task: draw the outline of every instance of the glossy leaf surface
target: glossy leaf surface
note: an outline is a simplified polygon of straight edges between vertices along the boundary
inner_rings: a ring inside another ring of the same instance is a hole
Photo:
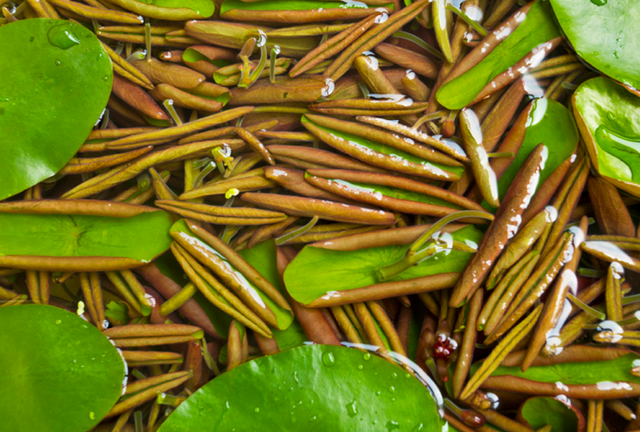
[[[548,178],[551,173],[575,151],[579,137],[576,126],[568,110],[558,102],[542,98],[534,101],[526,124],[526,132],[521,146],[515,158],[498,181],[499,199],[504,198],[506,192],[527,158],[538,144],[542,143],[547,147],[548,153],[544,168],[541,172],[538,187]]]
[[[590,1],[576,0],[551,0],[551,4],[561,28],[579,56],[595,68],[616,80],[634,88],[640,88],[640,71],[637,66],[640,62],[640,36],[637,31],[638,22],[640,18],[640,8],[638,2],[634,0],[594,0]]]
[[[86,321],[74,314],[59,308],[43,305],[23,305],[0,308],[0,366],[3,371],[0,381],[0,414],[3,430],[20,431],[42,431],[83,432],[89,430],[103,418],[120,397],[125,369],[122,358],[108,339]]]
[[[394,263],[402,258],[411,245],[394,245],[349,251],[342,251],[306,246],[289,265],[284,274],[285,285],[291,296],[302,304],[307,304],[331,291],[339,291],[359,288],[379,283],[376,276],[376,270]],[[462,271],[470,257],[470,253],[452,250],[444,250],[437,253],[393,278],[388,281],[399,281],[442,273]],[[479,243],[482,233],[472,226],[468,226],[451,234],[453,240],[473,245]]]
[[[576,413],[573,409],[557,399],[549,397],[535,397],[527,400],[520,408],[519,415],[530,425],[532,429],[537,430],[547,425],[552,425],[551,432],[578,432],[579,419]]]
[[[350,432],[378,430],[413,430],[440,432],[442,428],[434,400],[424,385],[400,368],[376,356],[355,349],[326,345],[307,345],[277,354],[259,358],[243,364],[211,381],[178,407],[161,427],[158,432],[175,432],[201,430],[213,431],[250,430],[290,430]]]
[[[70,257],[125,257],[144,262],[148,262],[169,248],[170,240],[168,233],[171,223],[169,216],[164,211],[153,211],[126,218],[84,215],[30,214],[0,213],[0,226],[12,228],[0,230],[0,256],[11,255]]]
[[[52,176],[65,166],[84,142],[106,105],[112,86],[112,67],[108,56],[95,35],[81,25],[68,21],[41,19],[18,20],[19,21],[0,27],[0,63],[3,67],[0,87],[0,158],[2,165],[0,172],[0,200],[16,194]]]
[[[580,132],[584,140],[593,165],[600,175],[613,180],[617,186],[637,196],[640,194],[640,98],[625,90],[625,88],[606,78],[600,77],[584,82],[576,91],[572,100],[573,107]]]
[[[559,32],[553,21],[552,14],[548,3],[538,0],[531,7],[522,23],[512,32],[505,30],[502,42],[490,53],[472,69],[442,86],[437,93],[437,101],[449,109],[460,109],[471,103],[484,87],[500,74],[506,71],[538,46],[559,36]]]

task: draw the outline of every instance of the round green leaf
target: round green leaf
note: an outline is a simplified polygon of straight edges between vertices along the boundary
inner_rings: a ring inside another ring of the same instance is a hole
[[[577,123],[591,159],[593,166],[600,175],[611,180],[617,187],[640,197],[640,98],[629,92],[623,87],[611,80],[603,77],[599,77],[587,81],[580,85],[574,94],[572,102]]]
[[[600,71],[618,81],[635,88],[640,88],[640,71],[637,66],[640,62],[640,35],[637,31],[637,24],[640,19],[640,4],[635,0],[590,1],[582,0],[551,0],[551,4],[562,29],[580,57]]]
[[[552,425],[551,432],[576,432],[584,429],[584,419],[581,414],[570,406],[555,398],[547,397],[535,397],[526,400],[520,408],[518,417],[523,419],[530,425],[532,429],[537,430],[547,425]],[[582,422],[582,428],[578,427]]]
[[[19,21],[0,27],[0,64],[2,68],[0,88],[0,158],[2,165],[0,172],[0,200],[16,194],[57,173],[74,155],[86,139],[107,103],[112,83],[112,66],[107,54],[94,34],[82,26],[69,21],[42,19],[28,19]]]
[[[318,431],[405,431],[440,432],[442,428],[436,404],[425,386],[402,369],[377,356],[354,349],[325,345],[307,345],[273,355],[252,360],[212,380],[182,403],[160,428],[158,432],[255,430],[268,431],[291,430]]]
[[[23,305],[0,308],[0,367],[3,372],[0,378],[0,408],[1,428],[8,431],[85,432],[99,422],[108,412],[120,397],[125,371],[125,365],[117,350],[102,333],[78,316],[60,308],[43,305]]]

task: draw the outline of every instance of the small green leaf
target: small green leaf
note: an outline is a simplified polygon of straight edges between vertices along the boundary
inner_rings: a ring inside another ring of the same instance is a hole
[[[122,302],[111,301],[107,306],[105,310],[105,316],[122,324],[120,325],[126,325],[130,321],[128,312],[129,310],[126,304]]]
[[[550,176],[552,172],[574,152],[578,144],[579,136],[575,123],[568,110],[561,104],[552,100],[542,98],[533,101],[526,125],[526,132],[521,146],[516,156],[498,181],[499,198],[503,199],[509,187],[527,158],[540,142],[545,145],[548,151],[548,156],[538,182],[537,189]],[[484,203],[485,208],[490,208]]]
[[[288,266],[284,274],[284,281],[288,291],[294,299],[304,304],[308,304],[332,291],[355,289],[379,283],[376,276],[376,270],[399,261],[411,245],[394,245],[349,251],[335,250],[306,246]],[[389,280],[394,281],[405,280],[442,273],[462,271],[470,257],[470,253],[452,250],[439,252]],[[468,226],[451,234],[453,240],[478,244],[483,234],[472,226]]]
[[[262,357],[243,364],[209,382],[179,406],[160,428],[158,432],[176,432],[201,430],[214,431],[230,431],[234,429],[271,431],[286,430],[349,432],[385,430],[441,432],[442,426],[434,400],[425,386],[402,369],[376,356],[366,354],[359,350],[327,345],[307,345],[270,356]]]
[[[0,63],[2,67],[2,77],[0,83],[0,158],[2,165],[0,172],[0,201],[16,194],[52,176],[65,166],[84,142],[106,105],[112,86],[112,67],[108,56],[95,35],[81,25],[68,21],[44,19],[27,19],[0,26]]]
[[[548,397],[535,397],[526,400],[519,410],[519,417],[522,417],[530,425],[532,429],[537,430],[547,425],[552,425],[551,432],[577,432],[580,421],[585,422],[581,414],[578,418],[578,412],[566,404],[554,398]]]
[[[450,109],[460,109],[470,104],[483,88],[499,75],[513,66],[538,46],[561,35],[554,22],[548,2],[539,0],[531,6],[523,22],[511,33],[507,33],[508,29],[504,30],[506,38],[497,47],[475,66],[470,70],[442,86],[438,91],[436,96],[439,103]]]
[[[640,88],[640,71],[637,66],[640,62],[640,35],[637,31],[637,24],[640,19],[640,4],[635,0],[586,1],[582,0],[551,0],[551,4],[561,28],[579,56],[598,70],[616,80],[634,88]]]
[[[587,81],[580,85],[574,94],[572,102],[577,123],[591,159],[593,166],[600,175],[613,181],[616,186],[636,196],[640,196],[640,98],[629,92],[623,87],[611,80],[603,77],[599,77]]]
[[[123,257],[145,262],[149,262],[169,248],[170,240],[168,232],[172,222],[165,211],[150,211],[126,218],[86,215],[34,214],[0,213],[0,226],[12,227],[8,230],[0,230],[0,256],[11,255],[67,257]]]
[[[0,415],[3,431],[41,431],[84,432],[92,428],[105,416],[120,397],[125,371],[124,362],[115,347],[94,327],[76,315],[62,309],[45,305],[23,305],[0,308],[0,367],[3,372],[0,378]]]
[[[286,297],[286,291],[283,286],[277,270],[277,250],[274,240],[270,240],[259,243],[250,249],[245,249],[238,253],[250,264],[278,290],[282,294]],[[273,328],[271,329],[280,351],[303,345],[308,339],[296,317],[287,329],[281,330]]]

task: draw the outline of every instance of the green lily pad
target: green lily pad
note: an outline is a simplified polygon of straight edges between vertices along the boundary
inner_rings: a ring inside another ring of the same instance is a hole
[[[393,245],[349,251],[335,250],[306,246],[288,266],[284,274],[285,285],[292,298],[303,304],[308,304],[332,291],[350,290],[379,283],[376,276],[376,270],[394,263],[403,257],[410,245]],[[461,272],[472,254],[456,250],[446,251],[442,250],[388,281],[397,281],[450,272]],[[451,233],[453,240],[465,243],[478,244],[483,234],[471,225]]]
[[[286,298],[286,291],[283,286],[277,270],[277,248],[273,239],[259,243],[250,249],[244,249],[238,253],[250,264],[278,290]],[[298,320],[294,317],[293,321],[289,327],[283,330],[272,328],[271,330],[280,350],[281,351],[303,345],[308,339],[303,329]]]
[[[112,66],[107,54],[94,34],[82,26],[69,21],[42,19],[20,20],[0,27],[0,62],[3,66],[0,87],[0,157],[3,166],[0,172],[0,200],[16,194],[52,176],[65,166],[84,142],[106,105],[112,86]]]
[[[3,371],[0,381],[0,414],[3,430],[20,431],[84,432],[92,428],[105,416],[120,397],[125,371],[125,365],[116,348],[94,327],[76,315],[59,308],[43,305],[23,305],[0,308],[0,366]]]
[[[507,191],[526,159],[539,143],[544,144],[548,151],[548,156],[538,182],[537,188],[545,181],[560,164],[570,157],[577,147],[579,136],[575,123],[568,110],[561,104],[552,100],[542,98],[534,100],[525,126],[526,130],[522,144],[515,158],[499,179],[498,183],[499,197],[503,199]]]
[[[489,54],[473,68],[442,86],[437,92],[436,97],[439,103],[450,109],[460,109],[470,104],[483,88],[499,75],[513,66],[538,46],[561,35],[554,22],[550,7],[548,2],[538,0],[531,6],[523,22],[511,33]]]
[[[551,432],[577,432],[584,429],[584,419],[579,412],[561,401],[557,399],[549,397],[535,397],[526,400],[519,410],[518,417],[523,419],[530,425],[533,430],[537,430],[547,425],[552,425]],[[578,427],[582,423],[582,428]]]
[[[169,248],[170,240],[168,232],[172,222],[165,211],[150,211],[126,218],[86,215],[36,214],[0,213],[0,226],[11,227],[0,231],[0,257],[9,255],[55,257],[119,257],[130,258],[141,262],[149,262]]]
[[[640,196],[640,98],[625,90],[625,88],[611,80],[603,77],[599,77],[587,81],[580,85],[573,95],[572,105],[577,124],[588,151],[594,169],[603,177],[618,187],[636,196]]]
[[[214,379],[192,395],[176,409],[160,428],[158,432],[173,432],[203,430],[211,431],[252,430],[274,431],[279,430],[291,430],[349,432],[381,430],[440,432],[442,428],[436,404],[425,386],[402,369],[376,356],[354,349],[325,345],[307,345],[277,354],[252,360]]]
[[[637,31],[637,24],[640,19],[640,4],[634,0],[594,0],[590,1],[578,0],[551,0],[551,4],[561,28],[579,56],[595,68],[603,73],[624,84],[636,89],[640,88],[640,71],[637,66],[640,62],[640,36]]]

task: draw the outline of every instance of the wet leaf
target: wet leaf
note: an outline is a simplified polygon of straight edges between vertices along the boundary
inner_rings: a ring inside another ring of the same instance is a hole
[[[0,230],[0,259],[5,256],[56,257],[123,257],[142,262],[149,262],[169,248],[170,240],[168,233],[171,221],[167,213],[160,211],[147,211],[134,216],[123,218],[103,216],[68,214],[36,214],[0,213],[0,225],[12,228],[9,230]],[[92,271],[100,271],[97,267]]]
[[[399,261],[411,245],[393,245],[349,251],[332,250],[310,246],[306,246],[289,265],[284,274],[285,286],[294,299],[304,304],[308,304],[332,291],[350,290],[379,283],[376,276],[376,270]],[[470,253],[453,250],[449,251],[443,250],[388,281],[397,281],[444,273],[462,271],[471,255]],[[468,226],[451,234],[452,239],[460,242],[479,243],[482,233],[472,226]]]
[[[400,368],[376,356],[358,350],[328,345],[308,345],[247,362],[211,381],[179,406],[161,427],[158,432],[173,432],[199,430],[228,431],[240,426],[245,430],[298,430],[302,427],[307,431],[368,431],[382,429],[413,430],[440,432],[442,428],[435,403],[426,387]]]
[[[636,196],[640,196],[640,98],[629,92],[611,80],[603,77],[599,77],[584,82],[576,91],[572,99],[572,105],[578,126],[585,143],[594,168],[601,176],[623,190]]]
[[[460,109],[470,104],[486,85],[490,84],[494,78],[506,71],[538,46],[559,36],[559,32],[554,23],[548,2],[538,0],[532,5],[522,23],[512,32],[508,28],[503,31],[501,35],[503,39],[496,47],[473,68],[442,86],[437,93],[437,101],[449,109]]]
[[[575,151],[579,138],[576,126],[568,110],[561,104],[552,100],[542,98],[534,101],[528,116],[525,135],[521,146],[513,161],[498,180],[499,199],[504,198],[506,192],[526,159],[539,143],[544,144],[548,150],[548,156],[538,182],[538,187],[548,178],[551,173]]]
[[[123,361],[116,349],[97,329],[76,315],[59,308],[43,305],[23,305],[0,308],[0,361],[3,372],[0,382],[0,413],[3,429],[15,431],[48,431],[83,432],[90,429],[104,417],[120,397],[125,369]]]
[[[578,0],[551,0],[551,4],[561,28],[579,56],[598,70],[618,81],[635,88],[640,88],[640,72],[637,67],[640,60],[640,36],[636,30],[638,21],[640,17],[640,9],[636,0],[619,0],[615,1],[597,0],[588,1]],[[596,29],[610,29],[607,31],[593,31]]]
[[[0,156],[3,166],[0,172],[0,200],[16,194],[57,173],[73,156],[84,142],[106,105],[112,86],[112,67],[108,56],[95,35],[82,26],[68,21],[40,19],[29,19],[16,22],[0,27],[0,62],[3,66],[0,87]]]
[[[522,418],[530,425],[532,429],[537,430],[546,425],[552,425],[551,432],[576,432],[581,419],[583,424],[585,419],[577,417],[579,413],[566,404],[557,399],[548,397],[535,397],[527,400],[520,408],[518,416]]]

